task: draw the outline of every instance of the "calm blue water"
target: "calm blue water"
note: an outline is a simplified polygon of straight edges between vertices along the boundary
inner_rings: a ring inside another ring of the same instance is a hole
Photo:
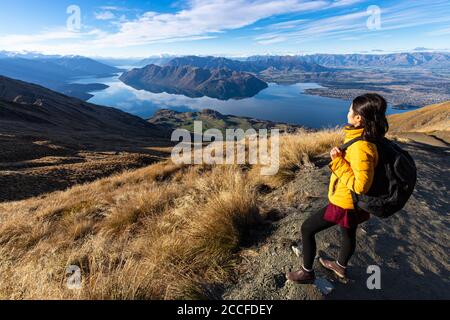
[[[223,101],[208,97],[196,98],[190,98],[185,96],[164,93],[158,94],[137,90],[124,84],[116,76],[109,78],[100,78],[78,79],[76,83],[104,83],[110,87],[104,91],[93,92],[94,96],[88,102],[117,108],[143,118],[149,118],[157,111],[162,108],[180,111],[196,111],[208,108],[216,110],[223,114],[229,114],[301,125],[313,128],[331,127],[345,124],[350,101],[308,95],[303,93],[306,88],[321,88],[315,83],[301,83],[290,85],[269,84],[269,87],[253,97],[240,100],[233,100]],[[398,113],[403,111],[389,108],[389,113]]]

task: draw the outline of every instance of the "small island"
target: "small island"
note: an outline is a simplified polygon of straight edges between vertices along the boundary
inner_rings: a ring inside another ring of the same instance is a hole
[[[182,94],[194,98],[206,96],[222,100],[247,98],[255,95],[264,89],[268,87],[268,84],[249,73],[245,72],[233,71],[226,68],[210,69],[188,66],[159,66],[151,64],[143,68],[136,68],[124,73],[119,79],[126,84],[136,89],[149,91],[155,93],[159,93],[166,92],[172,94]]]

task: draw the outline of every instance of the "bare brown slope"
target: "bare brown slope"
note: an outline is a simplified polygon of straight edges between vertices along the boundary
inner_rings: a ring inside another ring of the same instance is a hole
[[[438,146],[443,146],[450,141],[450,101],[428,106],[408,112],[389,116],[390,133],[395,136]]]
[[[158,137],[162,136],[157,127],[140,118],[126,113],[114,108],[99,106],[82,101],[76,98],[72,98],[40,86],[0,76],[0,122],[2,132],[9,131],[14,131],[19,127],[25,132],[31,129],[39,129],[44,132],[53,130],[89,132],[101,131],[126,136],[151,136]]]
[[[170,147],[165,130],[142,119],[113,108],[99,106],[66,96],[39,86],[0,76],[0,186],[0,201],[18,200],[65,188],[77,184],[91,181],[127,169],[141,167],[159,160],[166,155],[163,147]]]

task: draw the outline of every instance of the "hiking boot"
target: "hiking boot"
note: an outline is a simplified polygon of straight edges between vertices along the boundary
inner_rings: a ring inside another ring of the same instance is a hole
[[[287,280],[288,280],[301,284],[306,284],[314,282],[315,278],[315,273],[312,269],[312,271],[306,271],[306,270],[302,268],[301,270],[293,272],[288,272],[286,275]]]
[[[321,258],[319,258],[319,262],[321,263],[323,267],[334,272],[338,277],[343,279],[347,277],[346,268],[345,268],[341,266],[335,261],[328,260]]]

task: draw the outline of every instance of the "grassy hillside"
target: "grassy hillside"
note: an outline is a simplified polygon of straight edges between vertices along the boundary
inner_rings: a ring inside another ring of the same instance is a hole
[[[450,131],[450,101],[428,106],[404,113],[392,115],[389,117],[390,129],[393,133],[400,132],[420,132],[431,133],[435,131]]]
[[[168,155],[163,148],[172,146],[163,129],[117,109],[90,104],[61,94],[39,86],[0,76],[0,186],[0,201],[18,200],[57,190],[62,190],[74,185],[91,181],[128,169],[141,167],[160,160]]]
[[[212,128],[221,130],[224,134],[227,128],[239,128],[245,130],[252,128],[256,130],[261,129],[278,129],[282,132],[293,132],[302,128],[301,126],[287,124],[265,120],[261,120],[248,117],[244,117],[231,115],[224,115],[214,110],[207,109],[197,112],[179,112],[171,110],[163,109],[156,113],[153,117],[148,120],[149,123],[174,130],[179,128],[188,130],[192,132],[194,131],[194,121],[202,121],[204,131]]]
[[[0,271],[1,275],[0,299],[147,299],[214,298],[220,297],[223,286],[233,280],[240,264],[248,252],[241,249],[254,228],[271,220],[273,212],[263,203],[268,191],[281,191],[280,198],[272,196],[271,202],[284,204],[297,197],[297,188],[283,190],[303,168],[313,168],[317,158],[322,159],[332,147],[341,144],[343,137],[341,131],[326,130],[317,132],[302,132],[281,135],[280,170],[276,176],[260,176],[260,166],[243,165],[237,166],[176,165],[167,160],[139,169],[118,174],[88,183],[75,186],[65,191],[58,191],[20,201],[0,203]],[[72,265],[78,266],[82,272],[82,290],[69,290],[66,285],[67,279],[66,269]],[[52,145],[36,144],[35,148],[49,148],[57,151]],[[427,124],[441,129],[437,120]],[[398,125],[394,120],[391,124],[395,133]]]
[[[232,279],[240,256],[240,247],[250,228],[265,221],[267,212],[260,206],[259,199],[266,189],[275,188],[290,180],[302,165],[310,166],[313,158],[327,151],[342,140],[342,133],[335,131],[282,136],[281,141],[280,173],[272,177],[261,177],[258,166],[178,166],[166,161],[63,191],[21,201],[0,204],[0,271],[2,278],[0,285],[0,298],[27,299],[139,299],[214,298],[220,292],[222,285]],[[76,265],[82,269],[83,285],[82,290],[69,290],[66,286],[66,267]]]

